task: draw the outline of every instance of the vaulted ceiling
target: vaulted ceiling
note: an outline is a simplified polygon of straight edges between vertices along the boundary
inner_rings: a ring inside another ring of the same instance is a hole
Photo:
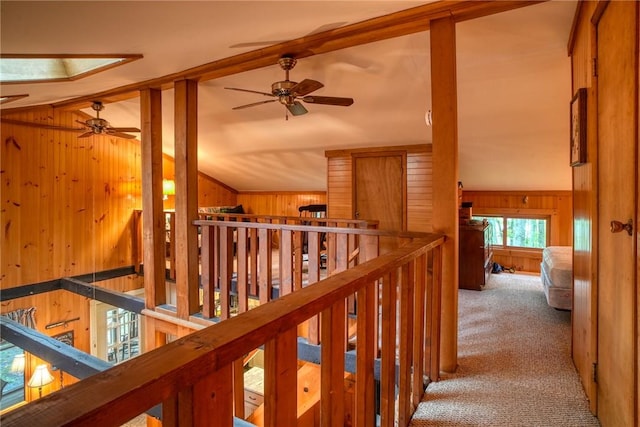
[[[284,80],[284,71],[276,64],[201,81],[198,93],[198,169],[240,191],[326,190],[326,151],[335,149],[432,143],[431,128],[425,124],[425,113],[431,108],[429,32],[425,31],[300,58],[290,76],[292,80],[314,79],[326,85],[312,95],[350,97],[356,99],[351,107],[304,104],[310,113],[285,119],[285,108],[276,102],[238,110],[231,107],[266,100],[262,95],[223,89],[232,86],[270,93],[272,82]],[[107,105],[101,115],[115,126],[140,126],[138,98],[100,96],[117,88],[130,86],[245,53],[253,57],[267,56],[268,46],[294,40],[428,3],[421,1],[133,1],[1,1],[0,48],[3,54],[116,54],[131,53],[144,55],[140,60],[73,82],[2,85],[1,95],[28,94],[26,98],[3,105],[3,109],[47,104],[75,108],[70,100],[99,98]],[[548,1],[456,24],[460,179],[470,190],[570,190],[571,174],[568,158],[568,106],[571,98],[570,71],[567,43],[577,1]],[[173,90],[163,91],[163,144],[165,153],[173,154]],[[76,104],[89,114],[95,113],[83,103]]]

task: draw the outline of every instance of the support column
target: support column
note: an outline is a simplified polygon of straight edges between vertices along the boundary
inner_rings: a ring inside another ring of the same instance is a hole
[[[442,289],[441,356],[440,368],[447,372],[455,372],[457,365],[458,277],[458,214],[457,185],[459,173],[458,156],[457,115],[456,41],[455,34],[455,21],[450,17],[431,21],[431,79],[433,126],[433,232],[445,234],[447,238],[443,248]]]
[[[162,189],[163,170],[162,165],[162,130],[161,91],[156,89],[145,89],[140,92],[141,124],[141,152],[143,228],[145,306],[151,310],[158,305],[164,304],[166,300],[165,285],[165,222],[163,210]]]
[[[197,96],[198,82],[191,80],[175,81],[175,171],[176,193],[175,198],[176,276],[177,314],[179,318],[185,319],[199,310],[199,287],[197,229],[192,222],[198,219],[198,187],[197,178],[198,174],[197,155]]]

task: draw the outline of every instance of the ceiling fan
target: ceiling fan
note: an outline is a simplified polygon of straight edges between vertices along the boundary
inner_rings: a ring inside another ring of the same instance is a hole
[[[297,100],[299,99],[306,103],[310,103],[339,106],[350,106],[355,101],[351,98],[320,96],[313,96],[308,94],[325,86],[317,81],[309,79],[304,79],[300,83],[289,80],[289,71],[294,68],[297,61],[293,58],[288,56],[283,56],[277,62],[285,72],[285,80],[272,83],[271,93],[231,87],[224,87],[226,89],[254,93],[270,97],[277,98],[239,106],[233,108],[234,110],[247,108],[267,103],[278,101],[294,116],[305,114],[309,111]]]
[[[79,123],[88,128],[88,131],[78,136],[78,138],[83,138],[91,136],[95,134],[106,134],[124,138],[132,139],[136,137],[123,132],[141,132],[140,129],[132,127],[111,127],[108,121],[99,117],[99,113],[104,109],[102,102],[98,101],[94,101],[91,106],[94,111],[96,111],[96,117],[85,121],[75,120]]]

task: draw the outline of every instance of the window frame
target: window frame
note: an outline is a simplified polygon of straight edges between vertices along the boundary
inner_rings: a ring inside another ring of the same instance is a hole
[[[508,219],[519,219],[540,220],[544,220],[546,224],[545,242],[544,247],[549,246],[551,239],[551,232],[552,220],[551,215],[527,213],[525,213],[487,212],[481,213],[477,212],[472,215],[473,219],[492,218],[502,218],[502,244],[500,245],[493,244],[494,248],[509,250],[531,250],[542,251],[543,248],[520,246],[512,246],[507,244],[508,234],[507,235],[508,230],[507,225]],[[496,234],[496,229],[491,232]]]

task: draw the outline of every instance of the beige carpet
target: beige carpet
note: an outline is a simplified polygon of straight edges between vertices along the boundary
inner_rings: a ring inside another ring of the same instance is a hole
[[[459,290],[459,368],[455,374],[443,374],[442,381],[428,385],[426,396],[414,415],[411,426],[549,426],[555,427],[572,426],[599,426],[597,419],[590,414],[587,400],[570,356],[570,343],[571,325],[570,312],[557,311],[547,305],[539,277],[516,274],[503,273],[492,275],[488,285],[481,291]]]

